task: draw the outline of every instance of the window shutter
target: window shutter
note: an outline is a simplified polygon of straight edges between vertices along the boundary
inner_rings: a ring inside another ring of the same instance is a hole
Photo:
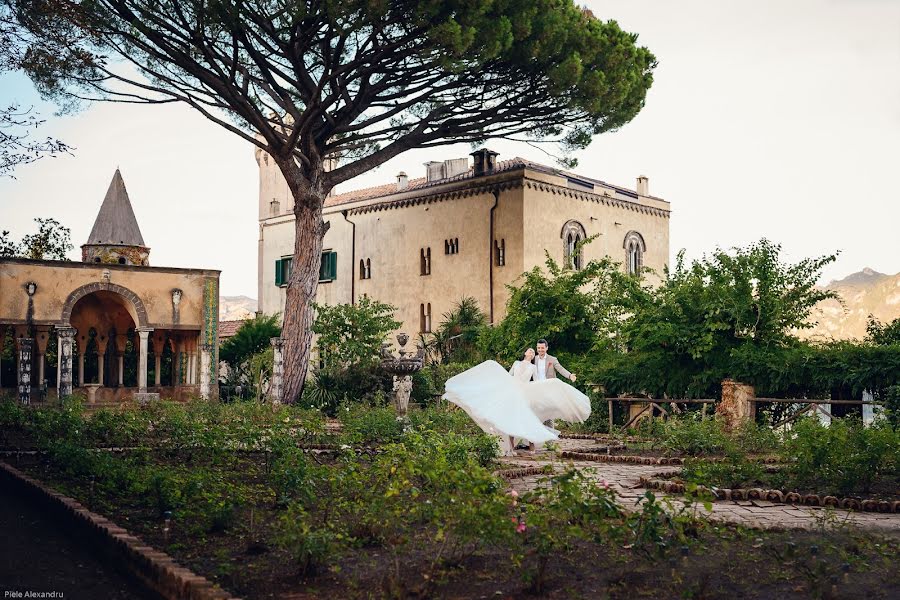
[[[336,252],[330,252],[329,255],[329,278],[333,280],[336,279],[337,269],[337,256]]]
[[[275,285],[279,286],[283,285],[283,277],[282,268],[283,260],[279,259],[275,261]]]

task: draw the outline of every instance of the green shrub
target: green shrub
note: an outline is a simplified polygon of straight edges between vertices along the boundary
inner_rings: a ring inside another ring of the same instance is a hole
[[[665,424],[663,436],[661,443],[663,449],[668,453],[689,455],[714,454],[721,454],[725,452],[731,442],[717,421],[713,419],[702,420],[690,413],[681,417],[669,419]]]
[[[764,469],[759,463],[748,460],[739,454],[730,454],[724,462],[706,460],[701,458],[690,458],[686,459],[680,476],[687,482],[710,487],[729,488],[744,488],[755,487],[764,481],[768,484],[777,487],[772,478],[766,476]]]
[[[864,427],[860,421],[855,419],[833,419],[828,427],[816,420],[811,418],[798,421],[785,442],[784,459],[788,464],[787,471],[792,482],[797,486],[843,495],[869,493],[875,489],[892,492],[900,481],[900,432],[893,429],[884,421],[877,422],[869,427]]]
[[[317,525],[312,517],[300,503],[291,504],[279,520],[279,528],[278,541],[279,545],[287,550],[298,564],[302,575],[312,575],[318,573],[322,567],[337,556],[343,536],[334,532],[330,528]]]
[[[381,408],[355,405],[346,407],[339,415],[343,426],[342,431],[342,437],[347,444],[372,444],[392,442],[400,439],[404,428],[404,423],[392,408]]]
[[[317,496],[318,483],[323,477],[321,469],[316,467],[303,451],[296,448],[289,448],[276,459],[271,469],[270,478],[276,493],[276,498],[279,503],[298,502],[302,505],[311,505]]]
[[[522,496],[521,504],[512,519],[514,532],[518,534],[521,545],[517,544],[513,555],[516,562],[526,561],[521,572],[533,593],[542,594],[546,580],[547,568],[550,558],[566,554],[580,540],[606,540],[621,527],[621,508],[616,501],[616,494],[607,486],[598,484],[586,476],[582,471],[571,469],[561,474],[551,477],[546,486],[540,486]]]

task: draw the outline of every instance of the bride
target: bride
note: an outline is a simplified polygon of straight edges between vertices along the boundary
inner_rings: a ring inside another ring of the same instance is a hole
[[[522,438],[533,444],[542,444],[548,441],[558,439],[558,431],[544,425],[543,421],[558,419],[573,422],[583,422],[590,414],[590,403],[588,398],[575,388],[555,378],[531,382],[535,374],[534,350],[530,348],[525,351],[523,358],[512,365],[508,372],[497,362],[488,360],[447,380],[443,398],[463,408],[482,430],[492,435],[500,436],[501,453],[506,456],[514,455],[514,438]]]

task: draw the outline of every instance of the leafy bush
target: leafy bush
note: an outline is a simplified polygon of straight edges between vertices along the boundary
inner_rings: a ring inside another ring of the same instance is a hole
[[[522,496],[518,514],[512,517],[514,529],[521,541],[521,546],[514,551],[516,561],[528,560],[527,566],[521,572],[535,594],[543,594],[549,560],[554,557],[563,556],[578,540],[593,540],[608,538],[613,530],[621,526],[619,519],[622,515],[621,508],[616,501],[616,495],[608,486],[600,485],[589,478],[581,471],[571,469],[548,480],[549,485],[538,487]]]
[[[787,475],[796,487],[812,489],[826,493],[836,493],[842,495],[868,493],[874,490],[892,493],[900,482],[900,433],[882,421],[865,428],[860,421],[853,419],[832,420],[830,426],[825,426],[816,419],[803,419],[796,424],[785,443],[784,458],[788,463]]]
[[[723,454],[731,443],[721,426],[714,418],[702,420],[691,413],[682,417],[669,419],[665,424],[661,446],[667,453],[692,455],[711,454]]]
[[[446,380],[474,366],[474,364],[466,362],[453,362],[445,364],[431,363],[413,375],[413,386],[411,399],[423,405],[427,402],[444,394]]]
[[[339,414],[342,424],[342,439],[349,444],[368,444],[393,442],[398,441],[403,433],[404,422],[392,408],[383,408],[355,405],[345,407],[344,412]]]
[[[680,476],[686,481],[698,485],[723,488],[742,488],[755,487],[759,484],[764,482],[768,485],[778,487],[771,477],[767,477],[763,467],[759,463],[748,460],[740,454],[730,454],[723,463],[700,458],[689,458],[685,462]]]
[[[369,365],[377,361],[382,344],[389,333],[397,329],[402,324],[394,319],[395,307],[372,299],[363,294],[356,304],[315,305],[316,315],[312,330],[318,337],[316,342],[324,368],[330,371],[339,371],[348,367]]]

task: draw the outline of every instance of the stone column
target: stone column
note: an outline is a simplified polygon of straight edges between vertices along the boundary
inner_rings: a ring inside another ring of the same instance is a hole
[[[207,344],[200,344],[199,369],[199,374],[200,396],[205,400],[210,399],[210,386],[211,382],[210,373],[211,358],[213,348]]]
[[[157,388],[161,386],[161,368],[162,364],[161,360],[165,348],[166,340],[165,333],[158,331],[150,338],[153,346],[154,356],[154,365],[155,369],[154,376],[154,384]]]
[[[148,356],[148,340],[149,334],[153,331],[152,328],[138,328],[137,332],[139,336],[139,348],[138,371],[138,383],[139,393],[147,393],[147,378]]]
[[[755,420],[756,404],[753,400],[755,399],[755,387],[727,379],[722,381],[722,400],[716,407],[716,414],[723,422],[724,430],[729,431],[737,429],[743,423]]]
[[[50,326],[35,326],[36,334],[35,343],[38,357],[37,364],[37,385],[42,387],[45,377],[45,360],[47,348],[49,340]]]
[[[79,387],[83,387],[85,384],[84,378],[85,356],[85,348],[79,348],[78,361],[78,383]]]
[[[273,369],[272,378],[269,395],[272,402],[277,404],[282,402],[283,398],[283,382],[284,374],[283,351],[283,339],[279,337],[274,337],[269,339],[273,349]]]
[[[105,386],[105,373],[106,353],[107,345],[109,340],[104,336],[98,336],[95,340],[97,349],[96,350],[98,365],[97,383],[101,386]]]
[[[73,390],[72,371],[72,362],[74,346],[74,342],[75,328],[68,326],[57,326],[58,348],[58,377],[57,375],[58,395],[60,400],[71,395]],[[83,359],[80,362],[80,372],[83,377]]]
[[[17,375],[18,397],[23,404],[29,404],[31,395],[32,373],[33,338],[29,337],[17,338],[17,352],[18,364]]]

